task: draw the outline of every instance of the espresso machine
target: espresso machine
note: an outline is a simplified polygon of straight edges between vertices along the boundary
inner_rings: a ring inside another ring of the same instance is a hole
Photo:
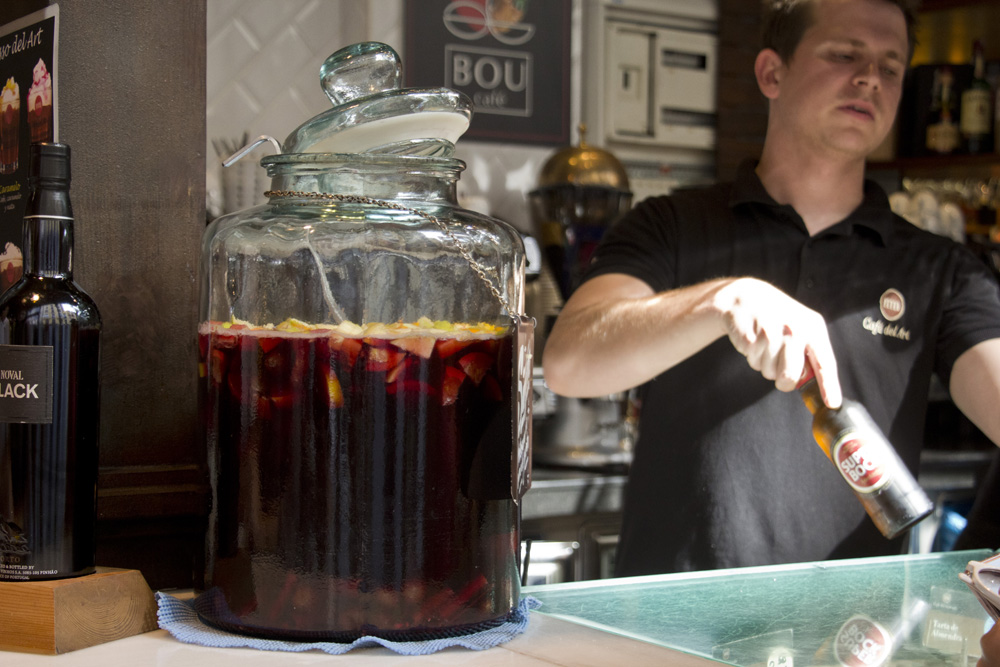
[[[632,199],[627,172],[621,162],[608,151],[586,144],[586,127],[580,125],[580,144],[559,149],[544,164],[539,177],[538,187],[529,193],[529,203],[543,257],[542,273],[528,285],[525,310],[537,320],[535,358],[541,362],[546,337],[562,305],[576,287],[598,244],[616,219],[630,208]],[[585,399],[557,396],[547,388],[540,364],[534,370],[534,463],[540,466],[600,469],[627,468],[631,461],[638,407],[632,392]]]

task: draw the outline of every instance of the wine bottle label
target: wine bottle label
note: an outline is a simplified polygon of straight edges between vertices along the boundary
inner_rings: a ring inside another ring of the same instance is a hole
[[[941,123],[927,128],[927,147],[935,152],[946,153],[953,151],[958,147],[959,141],[959,131],[957,126],[951,123]]]
[[[11,423],[36,423],[47,424],[52,422],[53,404],[53,346],[0,345],[0,422]]]
[[[960,120],[962,134],[989,135],[991,127],[990,109],[991,105],[991,94],[990,90],[970,89],[963,95]]]
[[[863,431],[850,431],[837,440],[833,448],[833,460],[845,480],[859,493],[872,493],[886,485],[891,478],[891,458],[885,450],[881,440],[874,437],[867,437]]]

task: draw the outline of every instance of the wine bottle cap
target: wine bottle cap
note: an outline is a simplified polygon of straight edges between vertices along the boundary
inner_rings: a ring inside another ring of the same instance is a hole
[[[68,184],[71,178],[70,165],[70,147],[66,144],[41,142],[32,144],[30,150],[30,160],[29,179],[59,180]]]

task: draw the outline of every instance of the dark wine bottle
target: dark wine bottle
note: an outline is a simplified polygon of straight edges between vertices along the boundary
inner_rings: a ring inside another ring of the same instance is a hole
[[[830,409],[823,401],[817,381],[809,369],[798,385],[803,401],[813,415],[812,429],[815,440],[835,465],[881,533],[891,539],[929,515],[933,510],[933,504],[922,489],[863,405],[846,397],[839,409]]]
[[[95,534],[99,423],[99,347],[101,319],[94,301],[73,281],[73,214],[70,199],[70,149],[66,144],[38,143],[30,146],[29,193],[23,224],[23,275],[0,299],[0,581],[25,581],[71,577],[92,573],[95,569]]]
[[[977,39],[973,46],[973,55],[974,69],[972,81],[961,97],[960,128],[968,153],[975,154],[991,152],[993,148],[992,127],[993,123],[992,102],[993,95],[991,86],[985,77],[984,55],[982,43]]]

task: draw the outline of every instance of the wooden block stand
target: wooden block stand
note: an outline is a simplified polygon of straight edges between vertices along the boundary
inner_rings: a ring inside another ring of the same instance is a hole
[[[70,579],[30,582],[0,582],[0,651],[15,651],[46,654],[60,654],[147,632],[157,628],[157,606],[152,592],[139,570],[100,568],[94,574]]]

